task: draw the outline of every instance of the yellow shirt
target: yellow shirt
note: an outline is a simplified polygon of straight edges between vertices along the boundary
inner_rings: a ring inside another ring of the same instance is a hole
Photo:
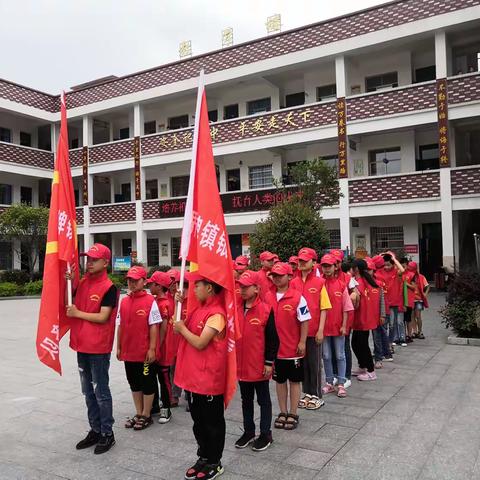
[[[217,332],[215,339],[223,339],[225,335],[226,320],[224,316],[220,314],[214,314],[207,319],[206,326],[207,326],[213,329]]]
[[[332,308],[332,306],[326,289],[324,285],[321,290],[320,299],[320,310],[327,310]]]

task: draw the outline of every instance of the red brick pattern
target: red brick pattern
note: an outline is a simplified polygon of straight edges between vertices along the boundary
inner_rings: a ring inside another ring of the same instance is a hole
[[[135,221],[136,217],[136,211],[135,202],[127,203],[94,206],[90,207],[90,224],[113,223]]]
[[[134,141],[130,139],[96,146],[89,148],[89,163],[92,164],[124,159],[133,158],[134,148]]]
[[[51,112],[58,112],[60,108],[60,97],[51,95],[1,79],[0,80],[0,98],[8,100],[28,106]]]
[[[456,78],[448,80],[448,98],[449,104],[455,104],[480,100],[480,74],[471,76]]]
[[[462,195],[476,194],[480,194],[480,168],[476,167],[476,168],[463,169],[459,170],[451,170],[451,193],[453,196]]]
[[[8,162],[51,170],[54,166],[54,156],[52,152],[45,151],[37,149],[25,147],[8,143],[0,142],[0,161]]]
[[[413,85],[409,87],[391,91],[383,92],[347,99],[347,118],[349,122],[356,120],[408,112],[413,111],[436,107],[435,90],[435,81],[434,83],[419,85]]]
[[[75,149],[69,150],[69,155],[70,165],[72,168],[75,167],[81,167],[82,165],[82,155],[83,149],[81,148],[77,148],[79,149]]]
[[[380,202],[396,200],[404,200],[427,199],[438,197],[440,196],[440,187],[439,172],[411,175],[405,175],[376,178],[374,177],[366,179],[349,181],[349,190],[350,204],[358,204],[368,202]]]
[[[83,225],[84,223],[84,218],[83,207],[77,207],[76,210],[76,215],[77,225]]]

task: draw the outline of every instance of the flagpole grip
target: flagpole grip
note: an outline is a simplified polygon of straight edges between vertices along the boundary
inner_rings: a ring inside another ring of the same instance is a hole
[[[184,280],[185,276],[186,264],[186,258],[182,258],[179,287],[180,292],[183,294]],[[182,304],[181,302],[177,302],[175,321],[178,322],[181,320]]]
[[[67,280],[67,298],[68,306],[72,306],[72,286],[71,273],[71,269],[70,262],[67,262],[67,272],[69,275],[68,279]]]

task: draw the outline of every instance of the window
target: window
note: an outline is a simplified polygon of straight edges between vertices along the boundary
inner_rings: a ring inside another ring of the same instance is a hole
[[[435,80],[436,78],[436,65],[415,69],[415,83],[426,82],[426,81]]]
[[[328,230],[329,238],[329,248],[332,249],[340,249],[341,247],[341,238],[340,229],[331,229],[333,230]]]
[[[187,196],[188,192],[189,180],[189,175],[185,176],[171,177],[171,197],[178,197]]]
[[[32,189],[31,187],[27,187],[21,186],[21,203],[23,204],[32,205]]]
[[[416,169],[417,171],[433,169],[439,169],[439,151],[438,144],[431,144],[429,145],[423,145],[419,147],[419,151],[420,157],[416,162]]]
[[[461,166],[476,165],[480,163],[480,127],[479,123],[474,125],[459,125],[455,130],[456,166]]]
[[[305,102],[305,92],[301,92],[297,93],[291,94],[285,96],[286,103],[285,104],[286,108],[291,107],[293,107],[299,105],[303,105]]]
[[[132,247],[132,240],[129,238],[126,238],[122,239],[122,256],[129,256],[131,255]]]
[[[129,183],[125,183],[121,184],[121,190],[122,200],[120,201],[127,202],[131,201],[131,184]]]
[[[366,91],[370,92],[393,88],[398,86],[398,75],[396,71],[389,73],[378,75],[366,78]]]
[[[20,145],[24,146],[31,147],[31,135],[30,133],[22,132],[21,130],[20,135]]]
[[[336,98],[336,84],[332,84],[324,86],[318,87],[317,88],[317,101],[322,101]]]
[[[172,117],[168,119],[168,129],[172,130],[177,129],[185,128],[189,126],[189,118],[188,114],[184,114],[186,115],[176,116],[178,117]]]
[[[265,98],[247,102],[247,114],[250,115],[256,114],[258,113],[267,112],[271,110],[271,98],[269,97]]]
[[[0,141],[10,143],[11,141],[11,133],[10,129],[0,127]]]
[[[121,128],[119,131],[119,136],[120,140],[126,139],[130,138],[129,133],[129,128],[127,127],[125,128]]]
[[[320,157],[323,162],[328,166],[337,170],[338,170],[338,155],[329,155],[325,156],[322,156]]]
[[[150,266],[157,266],[159,263],[159,239],[157,238],[147,238],[147,265]]]
[[[396,226],[392,227],[371,227],[371,249],[372,255],[389,250],[396,251],[403,249],[404,245],[404,237],[403,226]]]
[[[480,71],[479,59],[480,59],[480,43],[475,43],[468,45],[462,47],[456,48],[453,53],[454,65],[453,64],[454,72],[457,75],[475,72]]]
[[[11,242],[0,242],[0,270],[9,270],[13,268],[12,259],[13,261],[12,251],[12,247]]]
[[[156,122],[154,119],[153,121],[145,122],[144,123],[144,135],[155,134],[156,132]]]
[[[401,159],[400,149],[398,146],[394,148],[371,151],[369,151],[369,175],[372,176],[389,174],[400,173]]]
[[[174,266],[179,266],[181,265],[181,261],[179,258],[181,239],[180,237],[173,237],[175,238],[171,238],[171,265]]]
[[[151,180],[147,180],[146,183],[146,198],[147,200],[152,199],[157,199],[158,197],[158,181],[157,179],[153,179]]]
[[[227,191],[237,191],[241,190],[240,171],[240,169],[232,169],[226,171],[226,177]]]
[[[7,205],[13,204],[12,203],[12,185],[6,184],[0,184],[0,204]]]
[[[228,105],[224,107],[224,118],[225,120],[229,119],[236,118],[239,116],[239,109],[238,104],[231,104],[233,105]]]
[[[70,147],[71,149],[75,149],[79,148],[79,139],[77,138],[75,138],[70,140]]]
[[[249,167],[249,189],[267,188],[273,186],[272,164],[268,165],[252,167]]]
[[[307,163],[305,162],[307,161],[303,160],[301,161],[291,162],[287,163],[286,168],[286,173],[287,174],[283,175],[283,180],[282,180],[285,185],[291,185],[294,183],[294,179],[292,177],[293,169],[298,166]]]
[[[208,114],[209,122],[217,122],[218,120],[218,110],[210,110],[212,111],[208,111]]]
[[[80,206],[80,200],[79,202],[80,196],[79,189],[74,189],[74,193],[75,203],[76,206]]]

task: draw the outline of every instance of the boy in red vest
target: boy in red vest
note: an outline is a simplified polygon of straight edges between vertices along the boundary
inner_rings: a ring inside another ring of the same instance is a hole
[[[150,292],[155,298],[162,318],[163,320],[160,327],[159,338],[156,351],[157,367],[157,375],[160,388],[162,408],[158,408],[159,414],[158,423],[163,424],[168,423],[171,419],[171,403],[172,388],[170,380],[170,367],[167,360],[168,356],[167,351],[166,338],[167,326],[172,318],[174,313],[170,299],[168,296],[169,289],[172,282],[171,278],[166,272],[155,271],[152,275],[146,282],[149,286]],[[156,406],[155,398],[158,401],[158,389],[156,384],[155,397],[153,405]]]
[[[299,422],[297,410],[301,392],[300,384],[304,379],[304,369],[303,364],[305,353],[307,336],[311,317],[306,300],[299,291],[289,285],[293,273],[291,267],[287,263],[277,262],[272,269],[272,280],[276,288],[274,303],[274,310],[276,330],[279,337],[279,347],[276,359],[273,378],[276,382],[276,388],[280,411],[274,423],[275,428],[289,430],[295,429]],[[288,410],[288,397],[290,397],[290,410]]]
[[[263,251],[259,256],[260,261],[262,267],[259,272],[260,290],[260,295],[263,301],[268,301],[268,297],[270,293],[274,294],[276,290],[274,285],[270,277],[270,273],[272,268],[274,264],[278,259],[277,255],[268,251]]]
[[[224,448],[226,429],[224,414],[224,397],[226,377],[227,349],[226,322],[226,314],[223,302],[222,287],[206,278],[195,273],[190,275],[190,283],[194,283],[195,295],[200,305],[190,313],[185,321],[174,322],[174,330],[181,335],[178,352],[175,376],[175,382],[178,386],[191,393],[189,405],[193,423],[193,430],[198,446],[198,461],[185,473],[185,479],[211,480],[225,472],[221,462]],[[176,301],[183,302],[183,296],[177,293]]]
[[[117,317],[117,358],[125,363],[126,376],[132,393],[136,414],[125,423],[125,428],[132,428],[136,430],[143,430],[152,424],[151,412],[156,386],[156,369],[153,364],[156,358],[157,341],[159,337],[159,325],[162,320],[155,298],[144,290],[147,276],[146,270],[140,266],[134,266],[128,271],[126,276],[130,293],[121,302]]]
[[[109,384],[109,366],[115,331],[115,318],[119,292],[107,276],[107,269],[111,256],[110,250],[104,245],[97,243],[92,246],[87,253],[81,254],[87,257],[86,267],[87,272],[80,282],[75,293],[74,305],[67,307],[67,316],[71,318],[70,341],[70,347],[77,352],[77,357],[82,389],[86,401],[89,423],[91,429],[86,437],[76,445],[77,450],[83,449],[96,445],[94,453],[99,454],[105,453],[116,443],[112,429],[114,421],[112,410],[112,400]]]
[[[288,262],[292,269],[293,274],[293,278],[295,278],[301,275],[301,273],[298,268],[299,260],[298,261],[298,256],[291,256]]]
[[[322,351],[323,333],[327,312],[331,306],[325,286],[325,280],[317,275],[315,264],[317,257],[315,250],[305,247],[298,252],[300,276],[292,280],[291,287],[298,290],[306,300],[311,317],[308,327],[308,332],[306,344],[306,351],[304,361],[304,371],[303,390],[304,396],[299,403],[299,407],[311,410],[316,410],[323,406],[321,381],[322,367]]]
[[[271,305],[262,301],[259,296],[258,273],[247,270],[240,277],[238,281],[240,285],[242,301],[238,305],[238,319],[241,336],[236,345],[237,357],[237,374],[241,391],[244,433],[235,444],[236,448],[244,448],[253,442],[252,451],[262,451],[267,449],[273,441],[271,432],[272,412],[272,407],[269,388],[269,381],[271,377],[273,364],[278,350],[278,336],[276,332],[274,316]],[[254,405],[255,391],[260,409],[260,435],[255,440]]]

